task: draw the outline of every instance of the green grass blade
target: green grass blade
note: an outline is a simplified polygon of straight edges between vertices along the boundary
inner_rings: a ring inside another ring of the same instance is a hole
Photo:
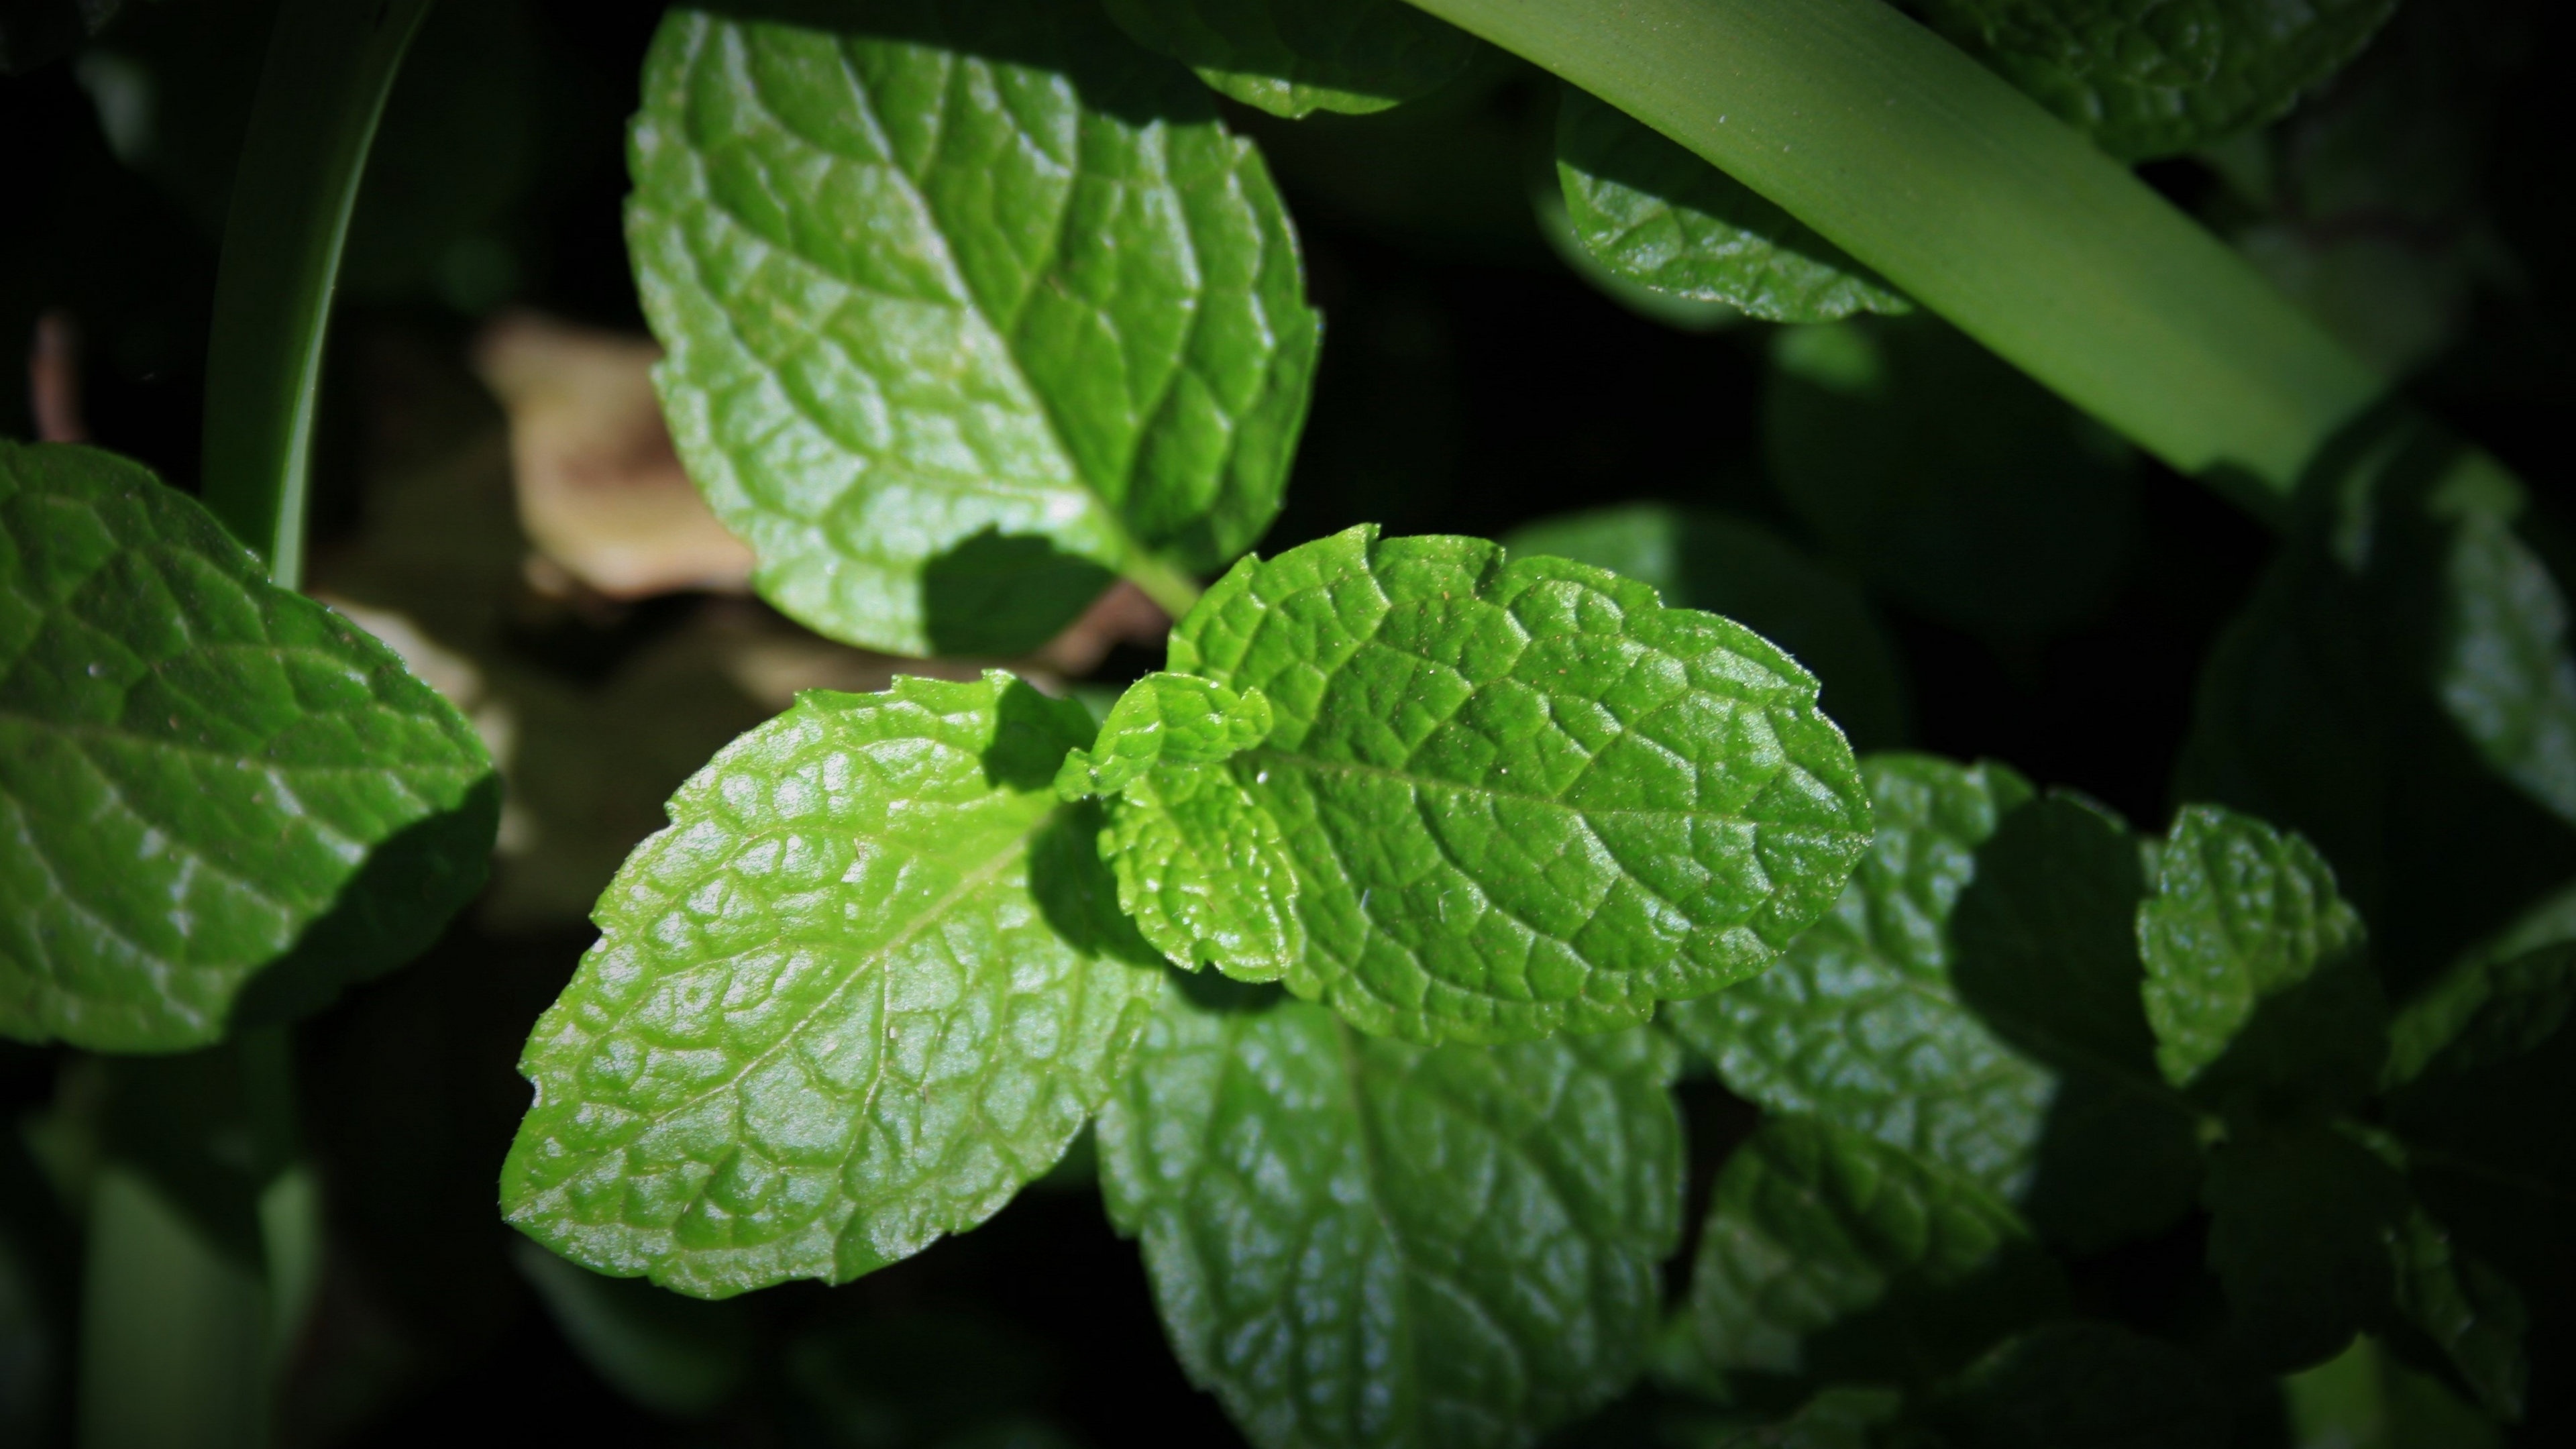
[[[2273,515],[2326,440],[2361,414],[2387,387],[2213,236],[2040,106],[1881,0],[1468,0],[1415,0],[1424,9],[1534,62],[1629,112],[1761,193],[2002,356],[2180,470],[2207,477]]]
[[[241,540],[267,560],[273,581],[292,589],[300,580],[315,401],[330,300],[368,151],[405,51],[431,0],[354,4],[344,0],[284,0],[270,46],[235,184],[219,274],[208,365],[203,466],[203,499]]]

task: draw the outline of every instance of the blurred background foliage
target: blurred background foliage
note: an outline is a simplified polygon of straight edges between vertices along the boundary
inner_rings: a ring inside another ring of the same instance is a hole
[[[592,1276],[518,1242],[495,1215],[492,1182],[526,1096],[515,1052],[587,942],[586,907],[680,779],[802,687],[879,688],[898,664],[807,635],[748,596],[744,561],[686,490],[643,381],[650,359],[620,237],[624,122],[659,6],[448,0],[433,12],[390,105],[356,217],[325,389],[313,580],[473,715],[508,771],[510,804],[491,890],[425,960],[348,998],[297,1038],[327,1221],[312,1330],[295,1347],[285,1435],[297,1445],[439,1443],[483,1433],[506,1402],[519,1435],[676,1444],[1035,1446],[1233,1440],[1167,1354],[1132,1249],[1111,1234],[1077,1156],[985,1229],[837,1291],[802,1285],[715,1305]],[[1474,533],[1613,566],[1771,633],[1816,668],[1856,744],[1996,758],[2150,823],[2167,818],[2181,778],[2310,831],[2401,959],[2445,960],[2498,899],[2576,875],[2564,822],[2416,798],[2411,835],[2343,807],[2394,768],[2383,755],[2333,755],[2332,799],[2298,800],[2223,735],[2225,710],[2365,603],[2327,596],[2259,524],[2133,452],[1927,314],[1785,329],[1618,284],[1570,243],[1549,162],[1554,84],[1486,48],[1434,94],[1374,116],[1227,114],[1262,146],[1293,207],[1329,340],[1287,507],[1264,552],[1373,520],[1393,531]],[[2346,339],[2531,481],[2539,512],[2522,530],[2567,586],[2567,419],[2576,416],[2576,155],[2561,77],[2572,21],[2535,0],[2419,0],[2327,90],[2272,127],[2144,170]],[[269,0],[140,0],[62,8],[4,0],[0,84],[0,431],[88,436],[192,487],[216,242],[273,6]],[[47,1443],[64,1430],[85,1204],[107,1162],[139,1163],[214,1217],[242,1211],[220,1089],[190,1130],[119,1117],[120,1080],[143,1068],[0,1044],[0,1443]],[[2364,1345],[2262,1402],[2254,1443],[2362,1445],[2455,1411],[2442,1391]],[[2198,1219],[2076,1264],[2077,1299],[2183,1335],[2212,1312]],[[1120,595],[1022,669],[1111,686],[1160,663],[1152,607]],[[1697,1223],[1713,1169],[1756,1118],[1704,1075],[1686,1085]],[[1644,1397],[1568,1434],[1568,1443],[1695,1442],[1688,1415]],[[2376,882],[2426,869],[2463,882],[2421,922],[2383,920]],[[2524,933],[2565,934],[2563,906]]]

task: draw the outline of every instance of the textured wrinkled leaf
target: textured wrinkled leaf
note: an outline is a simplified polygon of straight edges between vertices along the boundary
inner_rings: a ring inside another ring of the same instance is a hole
[[[1212,100],[1180,69],[1136,49],[1089,6],[1029,0],[895,0],[865,9],[863,35],[673,11],[654,44],[633,137],[628,236],[647,313],[670,355],[657,374],[680,454],[721,518],[754,547],[763,596],[822,633],[893,652],[1006,654],[1036,646],[1073,619],[1115,572],[1217,568],[1250,544],[1274,514],[1310,384],[1319,327],[1303,300],[1296,241],[1259,156],[1216,123]]]
[[[1184,770],[1221,763],[1265,739],[1273,722],[1267,700],[1256,690],[1240,694],[1221,685],[1186,675],[1158,672],[1142,678],[1120,696],[1103,721],[1094,747],[1070,751],[1057,777],[1058,793],[1068,798],[1114,794],[1159,768]]]
[[[1102,1181],[1114,1221],[1141,1240],[1169,1336],[1192,1379],[1215,1393],[1255,1445],[1507,1446],[1527,1444],[1541,1431],[1614,1396],[1640,1368],[1659,1302],[1658,1264],[1678,1243],[1682,1163],[1679,1121],[1668,1092],[1679,1054],[1648,1029],[1488,1047],[1425,1048],[1358,1034],[1321,1007],[1207,977],[1170,985],[1131,1076],[1100,1117]]]
[[[1934,26],[2117,157],[2142,159],[2187,151],[2269,120],[2353,58],[2397,7],[2394,0],[1983,0],[1924,0],[1921,8]]]
[[[1764,405],[1764,446],[1773,482],[1794,512],[1830,550],[1879,588],[1932,617],[1994,640],[2037,640],[2077,627],[2107,603],[2127,567],[2137,520],[2136,458],[2115,436],[1936,317],[1917,315],[1782,330],[1775,339]]]
[[[1974,1180],[1865,1135],[1808,1117],[1773,1117],[1729,1158],[1719,1176],[1682,1313],[1675,1323],[1664,1366],[1683,1383],[1725,1396],[1732,1380],[1778,1376],[1920,1383],[1963,1365],[2007,1333],[2052,1314],[2065,1291],[2054,1266],[2007,1203]]]
[[[2167,1080],[2180,1087],[2296,1094],[2338,1106],[2357,1101],[2375,1086],[2387,1053],[2386,1005],[2364,956],[2362,919],[2337,891],[2333,871],[2305,839],[2220,807],[2195,805],[2180,811],[2158,855],[2154,892],[2137,909],[2146,1014],[2157,1038],[2156,1059]]]
[[[1371,114],[1429,93],[1464,72],[1477,52],[1474,37],[1399,0],[1104,0],[1110,16],[1137,42],[1191,66],[1210,87],[1235,100],[1292,120],[1320,110],[1352,114]]]
[[[138,465],[89,448],[0,444],[0,1036],[118,1051],[167,1051],[216,1041],[237,1021],[289,1014],[418,954],[482,883],[500,804],[490,759],[469,725],[371,635],[317,603],[269,584],[260,565],[196,501],[165,487]]]
[[[586,1266],[712,1298],[800,1276],[843,1282],[982,1221],[1053,1164],[1117,1079],[1148,1013],[1159,970],[1118,921],[1091,842],[1097,810],[1058,802],[1051,783],[1064,754],[1093,733],[1087,714],[997,673],[973,684],[904,679],[885,695],[804,694],[792,710],[729,746],[672,799],[672,826],[639,846],[594,913],[603,935],[531,1036],[520,1066],[537,1091],[502,1174],[505,1215],[531,1237]]]
[[[2530,1369],[2524,1343],[2530,1320],[2521,1293],[2497,1271],[2457,1246],[2448,1231],[2420,1206],[2410,1208],[2388,1242],[2396,1270],[2394,1298],[2395,1309],[2435,1346],[2488,1411],[2509,1422],[2521,1418]]]
[[[2298,534],[2210,654],[2174,787],[2178,797],[2219,802],[2305,835],[2333,865],[2341,888],[2371,924],[2373,958],[2402,999],[2576,875],[2576,655],[2571,657],[2565,599],[2521,533],[2524,500],[2495,464],[2409,417],[2371,424],[2341,446],[2298,521]]]
[[[2248,1361],[2281,1372],[2325,1362],[2389,1308],[2393,1283],[2388,1243],[2408,1212],[2404,1182],[2368,1149],[2326,1128],[2308,1125],[2277,1132],[2242,1133],[2212,1151],[2204,1199],[2212,1214],[2206,1257],[2220,1279],[2229,1307],[2228,1340]]]
[[[1299,997],[1324,1000],[1363,1030],[1423,1040],[1500,1041],[1643,1022],[1657,1001],[1698,996],[1753,974],[1830,905],[1869,838],[1869,800],[1846,741],[1815,708],[1815,681],[1777,648],[1730,620],[1661,606],[1650,587],[1559,558],[1511,558],[1490,542],[1450,537],[1382,539],[1366,525],[1230,571],[1172,635],[1171,668],[1268,697],[1275,720],[1268,741],[1222,767],[1284,831],[1307,945],[1283,979]],[[1275,974],[1217,959],[1231,975]]]
[[[1662,135],[1574,85],[1559,87],[1555,166],[1575,233],[1592,255],[1630,281],[1693,300],[1725,303],[1759,319],[1777,322],[1827,322],[1862,312],[1903,313],[1913,305],[1872,273],[1777,206]]]
[[[1667,1007],[1662,1018],[1689,1044],[1709,1057],[1730,1089],[1772,1111],[1811,1113],[1959,1170],[2002,1192],[2014,1192],[2026,1177],[2057,1084],[2053,1074],[2000,1041],[1961,1004],[1951,983],[1950,913],[1976,869],[1975,853],[2011,811],[2034,797],[2030,784],[2000,764],[1963,767],[1925,755],[1875,755],[1863,762],[1876,812],[1877,835],[1832,913],[1802,934],[1771,969],[1724,992]]]
[[[2182,1350],[2109,1323],[2079,1321],[2048,1325],[2003,1343],[1943,1392],[1927,1416],[1948,1449],[2207,1449],[2230,1442],[2231,1416],[2224,1389],[2196,1359]]]
[[[1954,907],[1954,982],[1961,996],[2006,1039],[2054,1064],[2155,1083],[2154,1044],[2141,999],[2143,977],[2135,929],[2136,910],[2145,890],[2138,845],[2123,822],[2084,798],[2060,791],[2010,814],[1979,853],[1978,870]]]
[[[1898,663],[1872,610],[1853,583],[1760,526],[1718,513],[1645,503],[1558,516],[1524,526],[1501,540],[1512,554],[1549,554],[1603,567],[1654,586],[1667,605],[1705,610],[1737,620],[1786,649],[1821,680],[1820,705],[1860,748],[1889,748],[1903,740],[1909,709]]]

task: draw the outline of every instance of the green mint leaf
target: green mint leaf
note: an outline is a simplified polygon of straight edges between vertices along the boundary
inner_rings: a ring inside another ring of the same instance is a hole
[[[1116,794],[1158,767],[1183,770],[1222,763],[1267,738],[1273,718],[1266,698],[1256,689],[1240,694],[1221,685],[1186,675],[1158,672],[1141,679],[1120,696],[1103,721],[1094,747],[1070,751],[1057,779],[1057,791],[1067,799]]]
[[[1918,1383],[1964,1365],[2000,1338],[2056,1311],[2065,1292],[2054,1265],[2007,1202],[1974,1180],[1862,1134],[1808,1117],[1770,1118],[1722,1167],[1693,1269],[1688,1299],[1666,1346],[1665,1371],[1686,1384],[1727,1398],[1731,1385],[1775,1378]]]
[[[2504,1434],[2497,1425],[2467,1405],[2441,1381],[2402,1364],[2378,1339],[2365,1334],[2330,1362],[2281,1380],[2282,1396],[2293,1443],[2305,1449],[2347,1445],[2359,1449],[2504,1449]]]
[[[1170,667],[1268,698],[1275,719],[1268,740],[1222,767],[1286,838],[1306,945],[1283,979],[1298,997],[1326,1001],[1363,1030],[1423,1041],[1501,1041],[1644,1022],[1657,1001],[1702,995],[1754,974],[1830,906],[1868,840],[1870,804],[1847,742],[1815,706],[1817,684],[1790,657],[1739,624],[1661,605],[1650,587],[1563,559],[1509,556],[1490,542],[1450,537],[1383,539],[1366,525],[1230,571],[1172,634]],[[1259,979],[1275,971],[1217,957],[1221,971]],[[1225,845],[1207,840],[1197,854],[1220,859]]]
[[[2468,1011],[2419,1072],[2385,1097],[2385,1123],[2403,1146],[2410,1184],[2423,1208],[2451,1239],[2455,1258],[2485,1265],[2516,1288],[2542,1321],[2543,1338],[2567,1332],[2564,1306],[2576,1293],[2576,1271],[2566,1251],[2566,1222],[2576,1198],[2576,1031],[2568,1028],[2569,958],[2564,947],[2535,952],[2491,968],[2486,999]],[[2477,1287],[2464,1266],[2460,1293],[2472,1306],[2495,1296]],[[2461,1363],[2462,1375],[2475,1383],[2478,1375]],[[2447,1336],[2428,1325],[2425,1330],[2438,1341]]]
[[[2292,1092],[2337,1108],[2355,1103],[2374,1088],[2387,1054],[2386,1004],[2363,952],[2363,921],[2337,891],[2333,871],[2306,840],[2222,807],[2195,805],[2180,810],[2159,854],[2154,893],[2136,909],[2146,1014],[2157,1038],[2157,1063],[2169,1082],[2211,1094],[2248,1091],[2274,1096]]]
[[[1832,912],[1802,934],[1768,971],[1721,993],[1665,1007],[1663,1018],[1685,1042],[1712,1059],[1729,1089],[1773,1112],[1810,1113],[1962,1171],[1999,1191],[2016,1192],[2026,1177],[2056,1088],[2056,1076],[1998,1040],[1960,1001],[1951,983],[1951,908],[1977,870],[1976,854],[2005,816],[2036,793],[2020,776],[1998,764],[1964,767],[1923,755],[1875,755],[1862,761],[1877,817],[1876,837]]]
[[[2113,1075],[2066,1068],[2060,1074],[2036,1148],[2034,1172],[2017,1198],[2027,1217],[2049,1242],[2075,1254],[2088,1254],[2159,1233],[2190,1213],[2199,1201],[2203,1170],[2200,1117],[2158,1081],[2127,1074]]]
[[[1211,960],[1227,961],[1238,978],[1272,981],[1285,973],[1303,951],[1304,934],[1295,913],[1296,875],[1281,828],[1220,765],[1268,737],[1274,716],[1258,689],[1241,693],[1193,676],[1157,672],[1136,683],[1111,707],[1094,748],[1069,753],[1056,783],[1069,799],[1095,793],[1116,795],[1100,845],[1117,878],[1119,903],[1147,941],[1174,963],[1193,970]]]
[[[1616,274],[1659,291],[1702,302],[1721,302],[1768,322],[1827,322],[1860,312],[1907,313],[1913,304],[1787,212],[1665,137],[1575,86],[1559,87],[1556,139],[1557,171],[1572,229],[1588,251]]]
[[[1118,570],[1155,585],[1175,571],[1217,568],[1250,545],[1274,515],[1304,410],[1319,336],[1287,218],[1257,153],[1217,124],[1211,99],[1178,68],[1135,50],[1090,6],[1022,0],[971,7],[905,0],[868,8],[866,35],[673,11],[652,49],[633,137],[629,240],[647,313],[670,354],[657,375],[680,454],[721,518],[756,550],[763,596],[826,635],[900,653],[1006,654],[1035,646],[1072,620]]]
[[[1658,1264],[1677,1244],[1683,1162],[1679,1120],[1669,1094],[1679,1053],[1652,1030],[1554,1038],[1497,1048],[1425,1048],[1358,1034],[1323,1008],[1210,977],[1172,982],[1129,1079],[1100,1117],[1101,1179],[1114,1222],[1140,1239],[1173,1347],[1193,1380],[1217,1394],[1248,1438],[1263,1449],[1300,1445],[1513,1446],[1616,1395],[1641,1366],[1658,1306]]]
[[[2058,792],[2011,813],[1979,853],[1978,871],[1953,908],[1953,979],[1961,997],[2005,1038],[2051,1064],[2149,1083],[2157,1082],[2154,1043],[2142,1003],[2143,974],[2134,925],[2145,886],[2138,843],[2121,820],[2079,796]]]
[[[603,936],[531,1035],[520,1067],[537,1091],[502,1174],[504,1212],[525,1233],[585,1266],[712,1298],[801,1276],[844,1282],[982,1221],[1053,1164],[1120,1076],[1161,974],[1118,919],[1092,845],[1097,809],[1059,803],[1051,783],[1065,752],[1091,738],[1089,715],[997,672],[974,684],[902,679],[885,695],[808,692],[784,715],[730,745],[672,799],[670,827],[638,847],[594,913]]]
[[[2263,0],[1926,0],[1921,7],[1932,25],[2111,153],[2125,159],[2145,159],[2188,151],[2271,120],[2358,53],[2396,7],[2396,0],[2323,0],[2289,7]]]
[[[2415,1081],[2437,1065],[2446,1076],[2507,1062],[2539,1049],[2564,1027],[2576,1005],[2576,942],[2559,942],[2501,960],[2482,955],[2466,960],[2411,1001],[2390,1023],[2391,1049],[2385,1084],[2395,1088]]]
[[[2225,1390],[2190,1353],[2109,1323],[2079,1321],[2047,1325],[2002,1344],[1943,1391],[1925,1416],[1947,1449],[2205,1449],[2230,1442],[2231,1414]]]
[[[2204,1200],[2213,1215],[2206,1252],[2229,1303],[2228,1341],[2249,1361],[2276,1372],[2320,1364],[2343,1349],[2355,1333],[2387,1313],[2393,1278],[2388,1243],[2408,1213],[2405,1182],[2369,1149],[2321,1125],[2239,1134],[2212,1150]]]
[[[1995,641],[2039,640],[2076,628],[2105,605],[2121,582],[2137,527],[2137,459],[2118,438],[1936,317],[1925,314],[1783,330],[1774,338],[1764,405],[1764,447],[1772,478],[1788,505],[1826,547],[1878,588],[1936,619]]]
[[[1526,525],[1501,540],[1511,554],[1550,554],[1609,569],[1653,586],[1668,606],[1705,610],[1737,620],[1783,647],[1821,680],[1819,703],[1859,748],[1888,748],[1902,741],[1907,731],[1908,698],[1894,654],[1872,609],[1854,583],[1758,525],[1713,512],[1645,503],[1559,516]]]
[[[2311,489],[2293,540],[2210,654],[2174,787],[2176,796],[2224,803],[2305,835],[2333,865],[2342,890],[2371,924],[2373,957],[2397,998],[2405,999],[2576,875],[2576,657],[2570,654],[2565,598],[2522,533],[2524,502],[2496,465],[2414,418],[2374,419],[2338,448],[2331,475]]]
[[[139,465],[88,448],[0,443],[0,1036],[110,1051],[171,1051],[218,1041],[233,1025],[294,1014],[418,954],[482,884],[500,807],[493,765],[469,724],[368,633],[320,604],[269,584],[260,565],[193,499],[164,486]]]
[[[1111,18],[1140,44],[1191,66],[1206,84],[1236,101],[1293,120],[1320,110],[1350,114],[1375,113],[1429,93],[1464,73],[1478,52],[1474,37],[1399,0],[1104,0]]]
[[[2509,1422],[2521,1419],[2530,1370],[2524,1342],[2531,1321],[2520,1292],[2499,1273],[2455,1244],[2450,1233],[2419,1206],[2410,1209],[2388,1243],[2396,1266],[2395,1309],[2436,1347],[2489,1413]]]

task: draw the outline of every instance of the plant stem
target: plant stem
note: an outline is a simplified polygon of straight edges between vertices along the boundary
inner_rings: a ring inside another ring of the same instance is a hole
[[[203,499],[242,541],[267,560],[273,581],[290,588],[300,585],[316,396],[330,303],[365,160],[404,53],[431,0],[283,0],[272,35],[233,191],[215,299],[207,385],[203,461]]]
[[[1618,106],[1763,194],[2032,376],[2183,472],[2201,475],[2274,519],[2320,449],[2388,388],[2219,241],[2064,123],[1882,0],[1417,0],[1413,2]]]
[[[1176,622],[1187,616],[1203,593],[1196,583],[1184,573],[1146,551],[1139,549],[1131,554],[1123,570],[1124,575]]]

